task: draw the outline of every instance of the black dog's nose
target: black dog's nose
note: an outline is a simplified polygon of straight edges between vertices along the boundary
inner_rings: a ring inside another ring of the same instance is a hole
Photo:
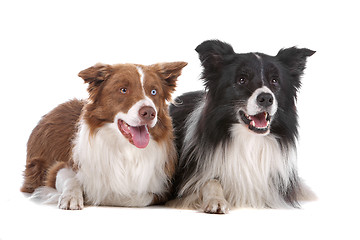
[[[264,107],[268,107],[272,105],[273,103],[273,95],[269,93],[262,93],[257,96],[257,101],[258,105]]]

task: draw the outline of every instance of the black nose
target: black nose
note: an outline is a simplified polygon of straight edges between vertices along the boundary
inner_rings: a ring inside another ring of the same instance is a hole
[[[273,95],[269,93],[262,93],[257,96],[257,101],[258,105],[264,107],[268,107],[272,105],[273,103]]]

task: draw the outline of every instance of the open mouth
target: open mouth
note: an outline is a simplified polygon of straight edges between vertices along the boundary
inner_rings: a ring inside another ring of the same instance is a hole
[[[131,126],[122,120],[118,119],[118,127],[120,131],[129,141],[132,144],[139,148],[144,148],[148,145],[150,138],[149,132],[147,126],[148,125],[135,126]]]
[[[255,115],[249,115],[242,111],[240,111],[240,116],[243,122],[247,125],[249,129],[256,133],[262,134],[267,133],[270,127],[270,122],[271,116],[267,113],[269,112],[261,112]]]

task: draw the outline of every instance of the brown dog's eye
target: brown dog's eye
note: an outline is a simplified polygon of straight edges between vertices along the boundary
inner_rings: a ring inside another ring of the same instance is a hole
[[[127,89],[125,88],[121,88],[120,91],[122,94],[126,94],[127,93]]]

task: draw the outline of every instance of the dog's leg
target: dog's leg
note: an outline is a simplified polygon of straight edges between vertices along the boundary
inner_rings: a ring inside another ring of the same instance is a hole
[[[211,213],[224,214],[229,212],[229,204],[226,200],[224,196],[222,187],[219,181],[215,179],[211,179],[213,180],[209,180],[202,188],[201,190],[202,202],[203,200],[202,209],[207,213]]]
[[[84,205],[83,193],[81,185],[76,176],[75,172],[71,169],[67,168],[62,168],[64,169],[59,170],[56,177],[56,188],[61,194],[58,202],[58,206],[60,209],[71,210],[79,210],[83,209]]]

